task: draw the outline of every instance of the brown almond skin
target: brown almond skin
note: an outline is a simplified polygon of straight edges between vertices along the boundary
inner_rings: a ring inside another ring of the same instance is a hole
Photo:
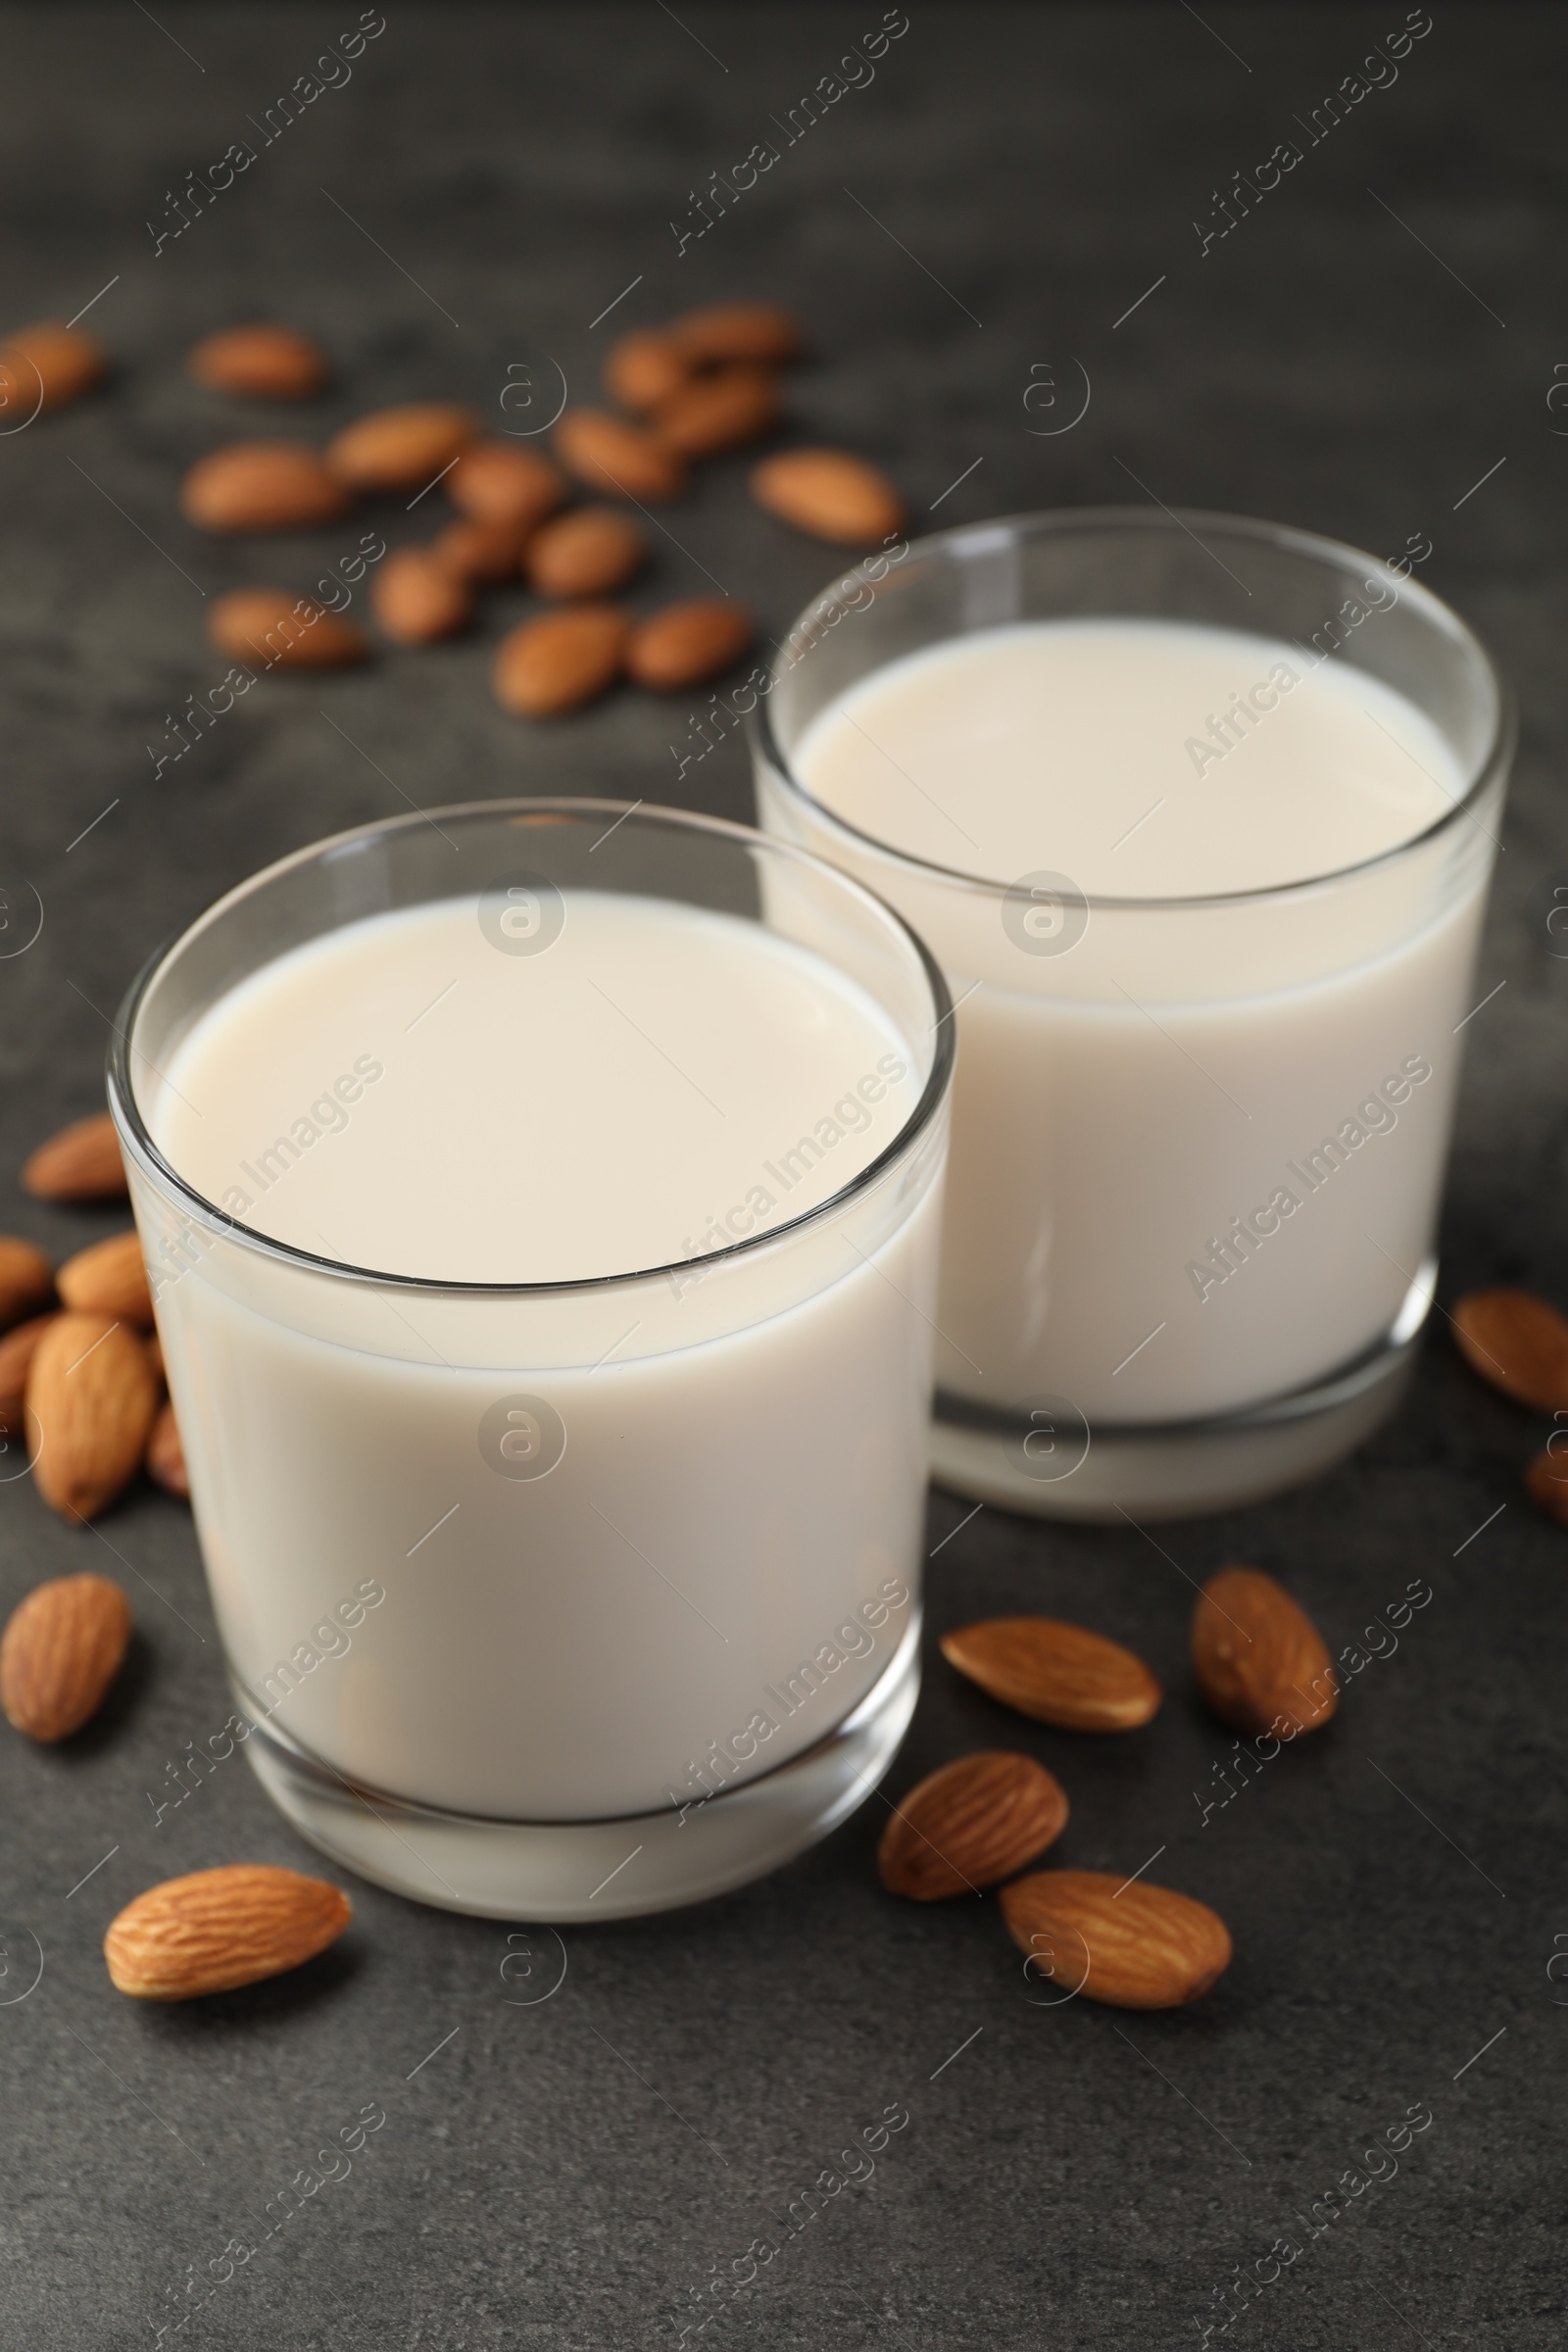
[[[4,395],[4,413],[11,425],[35,414],[46,414],[77,399],[101,379],[108,367],[108,353],[90,332],[55,321],[43,321],[16,330],[0,339],[0,395]]]
[[[736,304],[708,307],[688,314],[676,321],[669,333],[676,344],[695,365],[706,366],[732,362],[751,362],[778,366],[800,357],[806,341],[801,321],[783,307],[767,304]]]
[[[68,1518],[91,1519],[117,1496],[142,1461],[160,1396],[141,1337],[129,1325],[99,1314],[68,1312],[53,1319],[37,1341],[26,1379],[25,1418],[32,1450],[34,1483],[46,1503]]]
[[[370,601],[380,628],[396,642],[421,645],[451,636],[470,621],[474,601],[470,584],[430,549],[406,548],[390,554],[371,580]]]
[[[0,1236],[0,1331],[33,1314],[51,1300],[54,1288],[53,1271],[48,1257],[32,1244],[16,1237]]]
[[[180,490],[180,506],[189,522],[218,535],[311,529],[343,515],[351,502],[349,492],[314,450],[300,443],[258,441],[232,444],[210,453],[187,472]]]
[[[528,534],[566,501],[567,487],[559,470],[540,452],[515,440],[480,439],[466,447],[442,484],[445,491],[462,512],[476,520],[514,524]]]
[[[0,1340],[0,1435],[9,1438],[20,1437],[24,1432],[26,1384],[33,1355],[44,1332],[57,1317],[51,1314],[36,1317],[16,1326]]]
[[[527,575],[536,590],[547,597],[564,598],[609,595],[626,584],[645,564],[649,551],[646,533],[617,508],[582,506],[543,525],[529,545],[526,561]]]
[[[119,1142],[111,1114],[106,1110],[71,1124],[35,1150],[24,1165],[21,1180],[24,1190],[36,1198],[54,1200],[95,1200],[124,1197],[128,1190]]]
[[[1270,1733],[1282,1719],[1300,1734],[1325,1724],[1338,1709],[1338,1680],[1326,1645],[1309,1617],[1277,1581],[1255,1569],[1233,1565],[1208,1578],[1193,1612],[1190,1653],[1195,1675],[1205,1700],[1221,1720],[1252,1736]]]
[[[465,516],[448,525],[434,541],[431,553],[454,572],[476,587],[502,584],[517,578],[529,534],[524,526],[506,520],[485,520]]]
[[[353,1908],[345,1892],[327,1883],[273,1866],[243,1864],[209,1870],[165,1882],[132,1900],[112,1923],[103,1943],[110,1976],[117,1989],[135,1998],[166,2001],[181,2000],[234,1989],[297,1967],[333,1943],[349,1924]]]
[[[1549,1446],[1534,1457],[1525,1473],[1525,1486],[1532,1499],[1542,1511],[1561,1525],[1568,1526],[1568,1453],[1551,1451]],[[0,1343],[1,1355],[6,1343]]]
[[[57,1578],[35,1588],[13,1612],[0,1639],[0,1705],[13,1726],[37,1741],[53,1743],[74,1733],[96,1713],[122,1662],[133,1625],[129,1605],[120,1587],[95,1574]]]
[[[170,1494],[188,1499],[190,1490],[182,1444],[172,1404],[167,1399],[160,1408],[149,1439],[145,1458],[145,1466],[150,1477]]]
[[[749,444],[773,430],[779,422],[781,405],[776,379],[771,370],[754,366],[736,366],[696,377],[654,410],[652,421],[661,438],[681,456],[699,460]]]
[[[627,669],[637,684],[658,691],[678,691],[728,668],[741,657],[755,637],[756,625],[749,612],[723,600],[700,599],[669,607],[636,626],[627,649]]]
[[[1162,1700],[1161,1686],[1144,1662],[1118,1643],[1079,1626],[1036,1615],[980,1621],[943,1636],[940,1646],[948,1661],[996,1699],[1036,1720],[1070,1730],[1102,1734],[1130,1731],[1152,1720]]]
[[[880,1840],[878,1858],[882,1884],[891,1893],[929,1902],[975,1891],[1023,1868],[1057,1838],[1068,1818],[1068,1799],[1054,1776],[1030,1757],[1004,1751],[985,1751],[960,1758],[927,1777],[894,1807]]]
[[[1545,1300],[1522,1289],[1500,1286],[1470,1292],[1456,1303],[1451,1317],[1455,1339],[1467,1362],[1484,1379],[1520,1402],[1549,1413],[1568,1406],[1568,1320]]]
[[[371,648],[358,626],[308,598],[297,599],[270,588],[233,590],[216,600],[209,612],[208,633],[215,646],[228,658],[263,671],[274,667],[305,670],[337,668],[366,659]]]
[[[1142,1880],[1123,1881],[1110,1874],[1051,1869],[1019,1880],[1003,1890],[1000,1900],[1006,1926],[1016,1944],[1035,1962],[1038,1979],[1051,1982],[1064,1996],[1076,1990],[1101,2003],[1128,2009],[1160,2009],[1184,2005],[1205,1993],[1229,1964],[1233,1949],[1230,1934],[1218,1916],[1197,1900]]]
[[[656,408],[682,387],[690,378],[694,363],[673,335],[657,330],[635,330],[619,337],[606,358],[605,386],[614,400],[631,411],[644,412]]]
[[[315,340],[296,329],[259,321],[220,330],[198,343],[187,356],[187,371],[198,384],[234,396],[285,401],[311,398],[324,389],[329,373],[324,354]]]
[[[641,502],[662,504],[681,496],[687,485],[685,463],[653,433],[606,412],[580,409],[567,411],[557,425],[554,438],[557,453],[567,469],[593,491]]]
[[[478,419],[471,410],[455,404],[431,402],[405,404],[376,411],[352,423],[333,437],[325,452],[326,467],[340,482],[360,491],[388,492],[420,490],[448,466],[477,432]]]
[[[582,705],[607,689],[622,669],[629,629],[625,616],[613,608],[587,604],[526,621],[511,632],[498,647],[492,675],[497,700],[514,714],[536,718],[558,714]]]
[[[65,1262],[58,1271],[57,1283],[61,1299],[70,1311],[109,1316],[150,1331],[155,1319],[139,1236],[133,1229],[86,1248]]]
[[[859,545],[881,540],[903,527],[905,506],[887,478],[854,455],[833,449],[817,448],[782,452],[761,462],[751,474],[751,488],[759,504],[781,520],[809,535],[837,544]]]

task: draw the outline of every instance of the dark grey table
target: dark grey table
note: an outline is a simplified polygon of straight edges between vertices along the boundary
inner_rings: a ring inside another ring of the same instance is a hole
[[[1035,2006],[992,1901],[917,1909],[883,1896],[872,1868],[880,1800],[802,1863],[731,1898],[649,1924],[566,1931],[564,1983],[553,1939],[419,1909],[363,1886],[342,1946],[290,1981],[170,2012],[112,1991],[98,1946],[113,1912],[154,1879],[240,1857],[312,1865],[238,1761],[154,1826],[169,1764],[227,1711],[199,1557],[184,1508],[140,1489],[89,1533],[53,1519],[22,1477],[0,1487],[0,1604],[60,1571],[103,1568],[131,1592],[140,1629],[131,1669],[100,1723],[57,1752],[3,1738],[1,2341],[36,2352],[154,2345],[582,2347],[716,2346],[1197,2346],[1206,2325],[1258,2348],[1561,2344],[1561,2134],[1568,1935],[1561,1781],[1567,1536],[1533,1514],[1518,1476],[1544,1428],[1470,1379],[1439,1325],[1409,1406],[1355,1461],[1299,1494],[1226,1519],[1139,1532],[1044,1528],[932,1496],[929,1628],[1021,1607],[1079,1617],[1133,1640],[1169,1684],[1166,1708],[1143,1735],[1099,1746],[1005,1717],[932,1659],[894,1792],[968,1745],[1020,1744],[1060,1774],[1075,1806],[1062,1860],[1155,1875],[1212,1901],[1235,1929],[1234,1968],[1190,2014]],[[920,517],[1147,499],[1287,517],[1391,554],[1427,533],[1429,580],[1480,624],[1518,683],[1524,738],[1486,950],[1445,1229],[1444,1297],[1499,1277],[1568,1299],[1565,1155],[1563,760],[1565,380],[1561,11],[1451,7],[1333,123],[1314,111],[1405,18],[1402,7],[949,9],[909,0],[909,28],[791,145],[776,124],[882,17],[879,8],[417,8],[388,0],[385,31],[270,145],[252,128],[357,12],[160,5],[0,14],[0,315],[87,315],[118,355],[111,388],[0,443],[4,698],[0,864],[14,942],[45,911],[37,943],[0,967],[4,1225],[64,1252],[123,1219],[42,1208],[10,1176],[34,1140],[99,1102],[108,1016],[148,948],[266,859],[406,804],[558,788],[750,808],[739,741],[679,771],[689,705],[625,694],[548,729],[509,722],[487,693],[489,647],[525,602],[496,599],[474,638],[328,681],[271,680],[155,779],[168,715],[215,680],[204,600],[241,581],[309,584],[339,539],[220,546],[178,519],[175,483],[195,453],[270,416],[220,407],[182,378],[181,352],[214,323],[269,311],[321,332],[342,364],[322,428],[383,400],[452,393],[498,412],[509,369],[548,351],[582,392],[612,332],[700,300],[765,294],[800,306],[818,349],[792,392],[800,429],[883,456]],[[1287,1579],[1340,1646],[1417,1576],[1435,1595],[1389,1655],[1354,1678],[1338,1721],[1203,1819],[1230,1738],[1192,1701],[1183,1662],[1192,1582],[1236,1557]],[[831,566],[747,505],[737,461],[671,512],[647,604],[723,583],[777,632]],[[865,2179],[788,2209],[889,2106],[907,2116]],[[1386,2184],[1355,2194],[1342,2176],[1411,2106],[1430,2116]],[[299,2195],[323,2139],[369,2106],[385,2116],[345,2178]],[[699,238],[701,191],[769,137],[780,162]],[[175,195],[239,138],[257,161],[174,236]],[[1289,139],[1303,159],[1222,238],[1224,191]]]

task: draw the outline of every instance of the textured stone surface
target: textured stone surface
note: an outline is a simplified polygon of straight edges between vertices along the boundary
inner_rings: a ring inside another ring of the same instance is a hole
[[[662,1922],[566,1932],[566,1982],[541,2005],[508,2005],[507,1934],[358,1887],[344,1943],[288,1983],[164,2014],[115,1996],[98,1951],[107,1919],[153,1879],[238,1857],[311,1866],[237,1759],[155,1829],[147,1790],[228,1708],[188,1515],[141,1490],[89,1534],[50,1518],[22,1477],[0,1487],[0,1601],[82,1566],[121,1578],[141,1626],[131,1670],[103,1721],[59,1752],[4,1739],[2,2334],[38,2352],[171,2342],[276,2347],[676,2346],[692,2292],[773,2242],[758,2287],[710,2321],[707,2344],[1153,2348],[1200,2340],[1213,2291],[1288,2234],[1303,2251],[1231,2332],[1263,2348],[1560,2343],[1563,1985],[1545,1972],[1568,1916],[1561,1876],[1565,1537],[1525,1502],[1518,1474],[1544,1426],[1476,1386],[1440,1331],[1401,1418],[1346,1469],[1281,1503],[1177,1529],[1052,1531],[983,1510],[931,1562],[930,1626],[1039,1606],[1132,1642],[1168,1684],[1162,1715],[1126,1740],[1081,1741],[1005,1716],[929,1654],[927,1689],[892,1794],[963,1747],[1012,1742],[1057,1772],[1074,1804],[1062,1861],[1152,1873],[1213,1903],[1236,1934],[1235,1967],[1189,2015],[1034,2007],[994,1904],[901,1907],[875,1884],[879,1800],[803,1863],[737,1896]],[[777,296],[806,314],[817,355],[791,391],[802,431],[877,455],[937,522],[1041,505],[1160,500],[1276,515],[1392,554],[1419,530],[1436,544],[1427,572],[1505,657],[1524,708],[1522,752],[1479,991],[1508,983],[1475,1022],[1445,1236],[1444,1298],[1483,1279],[1521,1279],[1568,1301],[1563,1049],[1568,944],[1545,929],[1568,860],[1561,823],[1564,426],[1545,405],[1562,338],[1561,13],[1446,7],[1400,66],[1206,257],[1193,226],[1404,18],[1400,9],[1075,9],[910,8],[911,28],[730,214],[677,256],[693,190],[745,156],[881,9],[411,8],[180,236],[152,251],[168,189],[221,156],[357,11],[177,8],[40,8],[0,13],[0,314],[67,317],[118,275],[87,318],[115,349],[116,380],[81,406],[0,441],[4,773],[0,848],[11,936],[43,935],[0,971],[0,1170],[100,1096],[107,1016],[144,955],[231,882],[317,835],[417,803],[564,788],[748,810],[742,747],[730,740],[676,779],[689,704],[621,694],[580,719],[529,730],[488,698],[490,647],[527,601],[494,599],[477,635],[341,677],[270,680],[155,782],[166,714],[222,673],[203,638],[204,594],[260,580],[304,588],[362,526],[230,547],[184,526],[174,490],[196,454],[275,413],[222,404],[183,379],[181,352],[217,324],[270,311],[326,338],[339,386],[278,426],[316,436],[375,402],[447,395],[497,410],[508,367],[543,350],[587,389],[609,333],[702,299]],[[1195,1797],[1232,1742],[1194,1703],[1183,1661],[1192,1580],[1236,1557],[1280,1574],[1340,1646],[1416,1576],[1436,1596],[1319,1735],[1202,1823]],[[745,504],[741,461],[720,461],[668,524],[637,609],[724,583],[778,631],[832,564]],[[1434,2115],[1391,2180],[1309,2242],[1297,2217],[1413,2101]],[[893,2101],[909,2115],[864,2180],[791,2236],[787,2202]],[[369,2101],[387,2122],[286,2227],[266,2205]],[[1035,362],[1070,382],[1074,354],[1094,386],[1077,428],[1031,439],[1021,399]],[[118,1221],[27,1202],[3,1176],[0,1221],[63,1252]],[[373,511],[391,539],[428,531],[441,497]],[[933,1546],[968,1507],[933,1497]]]

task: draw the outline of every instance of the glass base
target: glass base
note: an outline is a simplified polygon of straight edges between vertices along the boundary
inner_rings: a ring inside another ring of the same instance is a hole
[[[423,1807],[345,1779],[285,1739],[273,1725],[257,1724],[244,1750],[268,1793],[296,1831],[322,1853],[376,1885],[427,1905],[477,1916],[539,1924],[624,1918],[668,1910],[725,1892],[771,1871],[831,1833],[865,1799],[889,1768],[912,1715],[919,1688],[919,1621],[916,1613],[883,1674],[845,1720],[811,1747],[763,1776],[686,1808],[576,1823],[533,1823],[473,1817]],[[238,1684],[235,1696],[253,1723],[258,1710]]]
[[[933,1481],[958,1495],[1035,1516],[1089,1522],[1194,1517],[1269,1497],[1321,1474],[1361,1445],[1396,1407],[1408,1384],[1436,1287],[1437,1259],[1425,1260],[1391,1330],[1374,1348],[1338,1372],[1297,1392],[1245,1411],[1185,1423],[1104,1426],[1053,1430],[1061,1446],[1041,1449],[1039,1425],[939,1392],[934,1406],[930,1458]],[[1062,1423],[1071,1408],[1057,1398]]]

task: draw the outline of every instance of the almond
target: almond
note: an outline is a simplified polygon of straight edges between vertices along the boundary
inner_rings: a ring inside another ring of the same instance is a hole
[[[0,1331],[8,1328],[49,1302],[54,1287],[52,1266],[46,1255],[32,1244],[14,1237],[0,1236]]]
[[[161,1391],[166,1387],[166,1377],[164,1359],[160,1338],[155,1329],[147,1338],[145,1343],[148,1361]]]
[[[1232,1728],[1253,1735],[1268,1734],[1282,1717],[1300,1734],[1327,1722],[1337,1709],[1338,1684],[1328,1649],[1312,1621],[1285,1590],[1265,1573],[1235,1565],[1209,1577],[1195,1607],[1191,1630],[1191,1658],[1198,1684],[1212,1710]]]
[[[620,511],[605,507],[582,507],[545,524],[528,547],[526,568],[531,584],[543,595],[564,598],[606,595],[624,585],[646,562],[649,545],[644,531]]]
[[[891,1892],[925,1902],[978,1890],[1024,1867],[1059,1837],[1068,1817],[1068,1801],[1058,1783],[1044,1767],[1023,1754],[990,1750],[963,1757],[928,1776],[895,1807],[883,1833],[878,1855],[882,1884]]]
[[[65,1516],[90,1520],[120,1493],[141,1462],[157,1408],[158,1389],[141,1340],[131,1327],[99,1314],[67,1312],[51,1320],[37,1342],[27,1376],[25,1416],[32,1448],[34,1481],[45,1502]]]
[[[300,443],[257,441],[231,444],[211,453],[187,472],[180,490],[180,505],[188,520],[209,532],[227,534],[309,529],[339,517],[350,505],[350,494],[314,450]]]
[[[697,365],[746,361],[779,365],[799,357],[805,343],[804,331],[797,317],[779,306],[759,303],[716,306],[692,312],[676,321],[670,333],[677,346]]]
[[[751,487],[758,502],[777,517],[808,534],[836,543],[857,545],[884,539],[902,527],[905,512],[902,500],[885,477],[865,463],[846,452],[817,448],[783,452],[762,462],[751,474]]]
[[[57,1317],[53,1315],[44,1315],[18,1325],[0,1340],[0,1437],[19,1437],[23,1434],[26,1383],[33,1355],[44,1332]]]
[[[118,1137],[111,1114],[106,1110],[71,1124],[34,1151],[22,1168],[22,1188],[36,1198],[61,1200],[82,1200],[123,1197],[128,1190]]]
[[[57,1278],[60,1297],[68,1309],[79,1313],[98,1314],[150,1329],[154,1322],[152,1301],[139,1236],[133,1229],[84,1249],[62,1265]]]
[[[226,656],[251,667],[307,669],[334,668],[363,660],[370,652],[368,642],[358,626],[308,598],[294,598],[270,587],[233,590],[216,600],[209,613],[208,630],[213,643]]]
[[[131,1610],[121,1588],[98,1575],[80,1574],[57,1578],[35,1588],[12,1613],[0,1642],[0,1704],[12,1725],[37,1741],[53,1743],[75,1732],[97,1712],[122,1661],[132,1630]]]
[[[112,1983],[123,1993],[144,1999],[180,2000],[234,1989],[295,1968],[329,1946],[349,1924],[353,1908],[345,1892],[327,1883],[270,1865],[230,1865],[168,1881],[144,1892],[119,1914],[106,1935],[104,1948]]]
[[[1451,1320],[1458,1347],[1473,1370],[1516,1400],[1549,1413],[1568,1406],[1568,1320],[1544,1300],[1522,1289],[1496,1287],[1470,1292],[1456,1303]]]
[[[773,430],[779,421],[780,402],[776,380],[770,369],[739,365],[695,378],[658,407],[651,421],[665,444],[687,458],[704,458],[740,447]]]
[[[521,524],[503,520],[483,520],[465,516],[447,526],[433,543],[432,554],[461,577],[475,585],[491,586],[516,579],[529,533]]]
[[[479,420],[470,410],[454,404],[430,402],[399,405],[368,414],[335,435],[324,453],[329,470],[338,480],[358,490],[391,492],[422,489],[440,475],[473,437]]]
[[[655,330],[636,330],[621,336],[612,347],[606,362],[605,384],[613,399],[632,411],[645,411],[655,408],[685,384],[692,371],[692,362],[671,334]]]
[[[106,350],[91,334],[52,320],[21,328],[0,339],[0,395],[13,430],[18,420],[54,410],[79,397],[102,377],[109,362]]]
[[[637,625],[627,649],[627,669],[639,685],[661,691],[680,690],[731,666],[747,649],[756,634],[755,621],[740,608],[718,599],[701,599],[666,608]]]
[[[1000,1899],[1006,1926],[1016,1944],[1032,1958],[1039,1980],[1052,1982],[1065,1994],[1079,1990],[1092,1999],[1122,2008],[1156,2009],[1185,2005],[1204,1993],[1229,1965],[1234,1947],[1224,1923],[1207,1907],[1187,1896],[1142,1880],[1119,1881],[1109,1873],[1052,1869],[1023,1879],[1004,1888]]]
[[[641,502],[662,503],[680,496],[687,484],[684,462],[652,433],[605,412],[581,409],[566,411],[556,427],[555,446],[565,466],[591,489]]]
[[[1543,1511],[1560,1524],[1568,1525],[1568,1453],[1552,1451],[1549,1446],[1532,1459],[1525,1473],[1525,1484],[1530,1496]],[[0,1358],[3,1356],[8,1341],[0,1344]]]
[[[470,584],[429,548],[406,548],[390,554],[373,578],[369,597],[379,625],[389,637],[403,644],[427,643],[453,635],[472,618],[473,598]]]
[[[188,1498],[190,1490],[182,1444],[172,1404],[167,1399],[159,1410],[147,1445],[145,1466],[150,1477],[170,1494]]]
[[[529,620],[512,631],[498,647],[492,675],[495,695],[504,708],[520,716],[539,717],[566,711],[603,692],[620,672],[630,629],[624,615],[612,607],[583,605]]]
[[[1158,1682],[1140,1658],[1116,1642],[1076,1625],[1035,1615],[977,1622],[942,1637],[941,1648],[948,1661],[993,1697],[1034,1719],[1071,1730],[1102,1733],[1129,1731],[1148,1722],[1159,1708],[1162,1694]]]
[[[486,439],[466,447],[443,484],[449,496],[462,511],[476,520],[511,523],[530,532],[566,501],[566,484],[557,468],[541,453],[509,440]]]
[[[270,323],[252,323],[225,329],[204,338],[187,356],[187,371],[200,385],[233,395],[265,399],[291,400],[311,397],[322,389],[329,373],[322,350],[313,339],[298,330]]]

